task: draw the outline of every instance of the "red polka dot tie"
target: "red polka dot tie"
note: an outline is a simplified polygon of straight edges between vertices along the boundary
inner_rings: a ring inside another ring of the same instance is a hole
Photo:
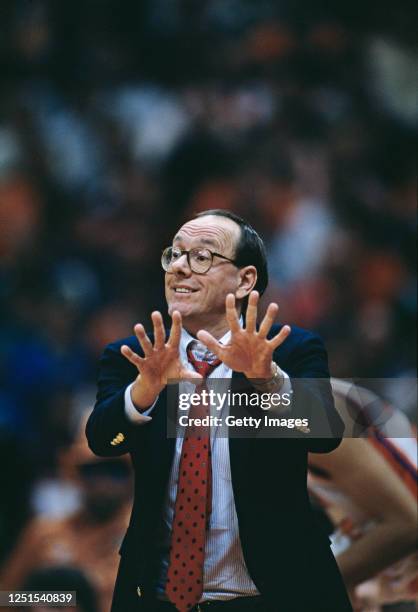
[[[180,612],[186,612],[200,601],[203,589],[203,573],[206,532],[212,504],[212,477],[210,443],[210,427],[195,426],[189,425],[184,434],[179,470],[178,484],[171,538],[171,544],[166,589],[167,596]],[[215,359],[209,361],[207,352],[203,360],[197,360],[192,351],[190,344],[187,350],[188,358],[197,372],[203,376],[204,380],[195,390],[200,393],[205,387],[205,380],[209,375],[222,361]],[[201,405],[196,406],[190,405],[189,418],[203,418],[210,415],[210,406]]]

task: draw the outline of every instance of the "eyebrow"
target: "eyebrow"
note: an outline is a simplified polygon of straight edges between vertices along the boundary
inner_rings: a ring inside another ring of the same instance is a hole
[[[199,242],[204,245],[212,246],[216,248],[220,248],[220,244],[215,240],[208,238],[199,238]],[[183,238],[180,233],[174,237],[173,242],[180,242],[184,239]]]

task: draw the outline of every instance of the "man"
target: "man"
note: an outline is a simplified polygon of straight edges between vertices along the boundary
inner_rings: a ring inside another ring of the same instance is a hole
[[[130,525],[121,550],[121,562],[113,602],[113,612],[178,610],[308,612],[343,612],[352,610],[326,536],[318,532],[308,500],[306,483],[307,451],[327,452],[337,447],[344,428],[332,402],[326,353],[318,336],[299,329],[273,325],[279,306],[270,304],[258,329],[256,325],[258,299],[268,284],[264,245],[255,230],[233,213],[211,209],[183,225],[161,259],[165,273],[165,291],[172,327],[167,341],[160,312],[152,312],[153,338],[147,336],[141,323],[135,326],[135,336],[108,346],[102,358],[97,402],[86,428],[90,448],[99,455],[110,456],[130,452],[136,476],[135,498]],[[205,430],[196,438],[186,432],[175,439],[167,438],[168,381],[194,378],[198,386],[214,378],[230,380],[232,390],[243,383],[257,392],[290,390],[290,377],[320,379],[322,384],[307,386],[303,392],[315,431],[315,413],[325,414],[336,438],[302,438],[222,437]]]

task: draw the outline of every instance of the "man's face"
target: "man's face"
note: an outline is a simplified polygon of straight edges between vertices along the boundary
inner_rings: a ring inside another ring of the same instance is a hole
[[[202,326],[209,323],[215,323],[225,317],[225,298],[228,293],[235,293],[240,283],[240,273],[238,268],[232,263],[214,256],[212,268],[205,274],[197,274],[192,272],[184,255],[173,264],[171,270],[165,274],[165,292],[169,314],[176,310],[180,312],[185,323],[197,323]],[[174,238],[172,245],[188,251],[193,248],[203,247],[234,260],[236,246],[240,237],[240,228],[233,220],[224,217],[209,215],[188,222],[182,226]]]

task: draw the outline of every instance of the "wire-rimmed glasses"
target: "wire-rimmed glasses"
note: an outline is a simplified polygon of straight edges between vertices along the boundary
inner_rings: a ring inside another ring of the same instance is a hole
[[[235,261],[221,254],[213,252],[206,248],[193,248],[188,251],[186,250],[182,250],[178,247],[169,246],[162,253],[161,261],[162,267],[166,272],[170,272],[173,264],[184,255],[186,255],[188,264],[193,273],[204,274],[208,272],[212,266],[214,256],[226,260],[235,265]]]

